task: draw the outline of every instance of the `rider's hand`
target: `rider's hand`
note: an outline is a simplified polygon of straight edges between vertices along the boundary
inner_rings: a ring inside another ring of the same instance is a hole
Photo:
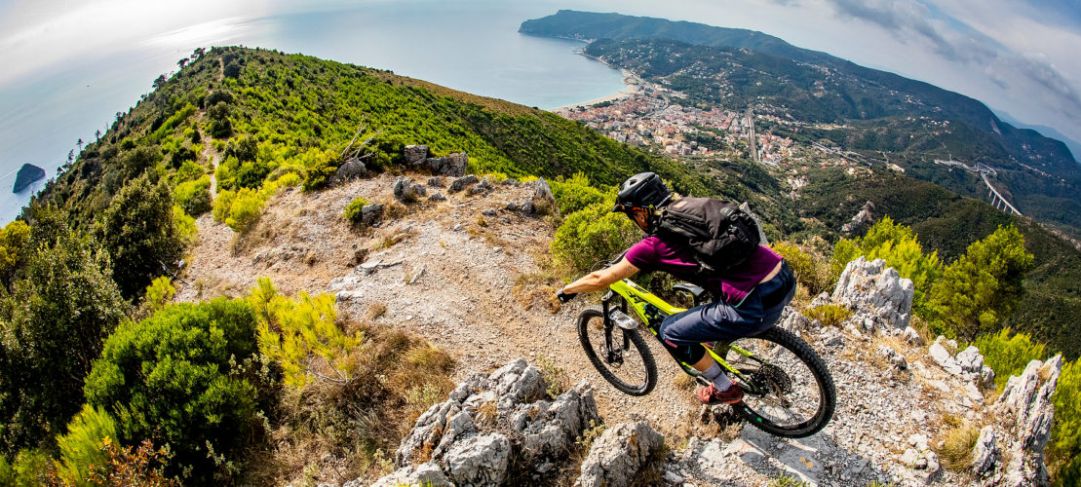
[[[562,303],[566,303],[578,296],[576,293],[567,293],[562,289],[558,291],[556,296]]]

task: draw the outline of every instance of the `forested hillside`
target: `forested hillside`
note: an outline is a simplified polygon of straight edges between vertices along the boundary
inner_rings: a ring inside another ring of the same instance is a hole
[[[996,168],[995,180],[1006,188],[1008,196],[1027,215],[1060,224],[1076,234],[1081,227],[1081,168],[1064,143],[1027,129],[1018,129],[999,119],[981,102],[925,83],[865,67],[822,53],[802,49],[760,32],[613,14],[561,11],[555,15],[522,23],[522,33],[593,40],[586,49],[586,53],[687,95],[692,103],[701,107],[718,106],[736,110],[750,107],[780,117],[769,129],[805,142],[823,142],[861,153],[870,160],[886,160],[906,167],[919,166],[918,177],[942,183],[956,191],[978,197],[978,190],[949,180],[949,168],[932,164],[933,159],[955,159]]]
[[[628,148],[548,112],[458,92],[378,70],[256,49],[220,48],[196,57],[172,78],[159,78],[153,91],[128,113],[119,113],[110,131],[89,145],[58,180],[45,189],[34,205],[52,204],[74,211],[78,225],[90,221],[87,217],[104,208],[124,183],[146,171],[175,185],[196,181],[213,170],[201,155],[207,142],[224,155],[218,181],[222,189],[257,188],[265,182],[294,173],[308,187],[316,187],[343,162],[341,154],[351,143],[363,149],[372,167],[390,167],[401,161],[404,144],[427,143],[435,154],[467,151],[471,171],[500,172],[512,176],[534,174],[548,177],[586,171],[598,183],[613,184],[626,174],[652,168],[694,189],[704,189],[700,179],[690,176],[675,163]]]

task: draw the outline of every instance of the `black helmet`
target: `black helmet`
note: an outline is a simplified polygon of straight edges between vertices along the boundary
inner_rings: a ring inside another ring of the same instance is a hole
[[[659,207],[668,202],[671,197],[671,193],[659,176],[652,172],[644,172],[635,175],[628,179],[622,184],[618,193],[613,211],[626,212],[631,208],[642,207],[642,208]]]

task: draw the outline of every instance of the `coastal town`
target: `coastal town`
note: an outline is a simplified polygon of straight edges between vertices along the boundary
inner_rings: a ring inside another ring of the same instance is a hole
[[[628,89],[617,95],[586,105],[562,107],[555,112],[572,120],[579,121],[617,141],[638,146],[654,146],[667,153],[676,156],[717,156],[742,154],[756,161],[771,165],[778,165],[794,155],[795,146],[794,140],[767,132],[759,133],[755,130],[755,114],[749,110],[738,111],[715,107],[704,109],[680,104],[681,94],[629,75],[627,79]]]

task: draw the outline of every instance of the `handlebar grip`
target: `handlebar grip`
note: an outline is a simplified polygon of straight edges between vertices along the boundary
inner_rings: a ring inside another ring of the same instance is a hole
[[[565,293],[561,291],[557,293],[557,297],[562,303],[566,303],[577,297],[577,293]]]

